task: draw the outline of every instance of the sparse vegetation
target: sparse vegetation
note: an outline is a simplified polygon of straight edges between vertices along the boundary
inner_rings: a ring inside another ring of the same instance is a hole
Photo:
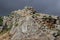
[[[18,39],[22,39],[23,40],[25,38],[26,39],[27,38],[33,37],[30,39],[35,38],[40,40],[41,39],[41,40],[46,40],[46,39],[49,39],[50,40],[51,39],[51,40],[54,40],[56,36],[60,36],[60,30],[56,30],[55,26],[56,26],[58,27],[57,24],[56,25],[54,24],[56,21],[54,21],[55,19],[54,19],[55,17],[52,16],[49,16],[49,15],[44,15],[42,14],[41,16],[40,14],[36,13],[33,14],[33,11],[31,12],[32,14],[31,15],[27,15],[22,17],[21,15],[24,15],[25,14],[25,10],[22,10],[23,12],[20,11],[20,13],[19,12],[18,10],[17,13],[14,12],[14,13],[13,13],[7,16],[7,17],[3,17],[7,19],[4,19],[4,21],[6,20],[6,22],[4,22],[6,25],[5,24],[3,30],[0,32],[1,35],[6,33],[9,32],[10,35],[13,35],[11,36],[12,40],[16,40],[16,39],[18,40]],[[2,25],[2,22],[3,22],[2,17],[0,17],[0,20],[1,22],[0,25]],[[28,12],[27,10],[26,13],[30,13],[30,11]],[[41,37],[44,37],[44,38],[41,38]],[[20,14],[21,12],[22,14]],[[10,30],[12,28],[12,30]],[[45,39],[46,36],[46,39]],[[16,13],[14,14],[14,13]],[[28,19],[26,20],[26,19]],[[53,22],[55,22],[53,23]],[[16,35],[16,34],[18,34]],[[58,34],[56,35],[56,34]],[[21,36],[22,35],[22,37]],[[24,36],[24,38],[23,37]],[[30,9],[29,9],[30,10]],[[19,13],[19,14],[18,13]],[[41,17],[41,18],[40,18]],[[10,31],[10,32],[9,31]],[[23,34],[23,35],[22,34]],[[22,38],[23,38],[23,39]]]
[[[18,26],[18,23],[16,23],[15,26]]]
[[[43,16],[42,20],[43,18],[43,21],[46,21],[47,17],[45,16]]]
[[[0,18],[0,26],[2,26],[3,22],[3,18],[1,16]]]

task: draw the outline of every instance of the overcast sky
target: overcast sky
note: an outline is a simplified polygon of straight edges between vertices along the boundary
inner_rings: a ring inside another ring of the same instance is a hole
[[[26,6],[32,6],[34,8],[39,12],[48,13],[46,14],[56,15],[60,16],[60,0],[0,0],[0,16],[3,15],[7,15],[12,11],[19,9],[22,9]]]

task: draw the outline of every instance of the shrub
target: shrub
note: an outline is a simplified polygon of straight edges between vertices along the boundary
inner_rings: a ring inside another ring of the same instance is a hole
[[[3,22],[3,18],[1,16],[0,18],[0,26],[2,26]]]

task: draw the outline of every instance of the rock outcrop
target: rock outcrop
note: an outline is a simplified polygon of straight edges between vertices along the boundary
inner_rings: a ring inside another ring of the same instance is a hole
[[[4,26],[6,24],[8,26],[8,28],[11,28],[10,32],[9,33],[10,36],[9,37],[10,37],[10,40],[60,40],[58,38],[60,38],[59,36],[60,36],[60,34],[58,30],[60,30],[59,28],[60,28],[60,24],[57,23],[57,21],[60,21],[60,19],[57,19],[58,16],[51,16],[47,14],[41,14],[41,13],[37,13],[35,10],[35,9],[32,8],[32,7],[25,7],[24,9],[21,10],[13,11],[13,12],[11,12],[11,14],[8,17],[4,17],[4,18],[8,18],[4,20]],[[7,20],[5,21],[5,20]],[[12,27],[12,28],[11,27]],[[58,33],[59,33],[59,34]]]

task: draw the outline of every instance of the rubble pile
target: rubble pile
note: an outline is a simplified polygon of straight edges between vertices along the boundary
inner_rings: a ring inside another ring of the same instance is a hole
[[[26,7],[23,9],[22,10],[13,11],[13,12],[11,12],[11,15],[8,16],[8,17],[4,17],[5,19],[4,19],[4,25],[6,24],[8,26],[8,28],[12,27],[10,31],[10,40],[59,40],[60,37],[59,31],[60,31],[60,17],[57,16],[51,16],[47,14],[41,14],[41,13],[37,13],[35,10],[35,9],[33,9],[32,7]],[[5,20],[7,20],[5,21]],[[7,18],[7,19],[6,19]],[[59,31],[58,30],[59,30]]]

